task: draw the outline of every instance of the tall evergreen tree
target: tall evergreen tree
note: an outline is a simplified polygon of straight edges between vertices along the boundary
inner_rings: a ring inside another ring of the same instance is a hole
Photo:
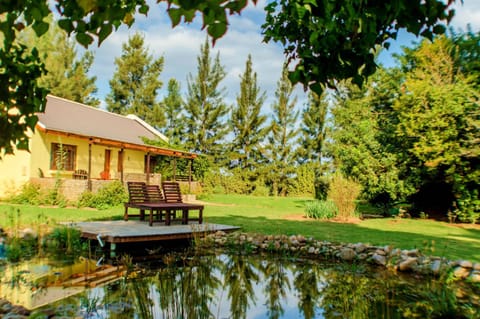
[[[288,69],[284,66],[281,77],[277,85],[277,89],[275,94],[276,100],[273,105],[273,117],[268,138],[268,143],[266,149],[267,158],[269,159],[269,178],[271,183],[273,195],[280,195],[285,196],[288,188],[288,179],[294,171],[295,155],[293,141],[296,139],[298,132],[296,125],[299,113],[296,109],[297,97],[292,97],[293,91],[293,87],[288,77]]]
[[[86,104],[92,106],[98,106],[101,102],[92,95],[98,91],[95,84],[96,76],[89,77],[88,72],[94,61],[94,56],[92,52],[87,51],[78,59],[74,41],[69,39],[65,31],[59,28],[56,21],[50,17],[50,24],[49,31],[41,37],[37,37],[33,31],[25,34],[23,40],[27,46],[34,47],[38,50],[41,58],[47,70],[47,74],[42,76],[39,81],[40,85],[49,89],[51,94],[64,98]]]
[[[137,33],[128,38],[128,42],[122,45],[122,55],[115,59],[116,70],[110,82],[111,91],[106,99],[107,105],[107,109],[112,112],[120,114],[134,114],[156,127],[161,127],[164,123],[164,115],[160,104],[157,100],[157,91],[161,88],[162,84],[159,77],[163,69],[164,57],[154,59],[144,44],[144,38],[141,34]]]
[[[307,107],[303,110],[302,117],[302,123],[300,131],[301,135],[299,139],[300,147],[297,149],[299,158],[298,159],[300,163],[313,162],[320,166],[321,162],[323,147],[326,135],[326,121],[328,109],[328,103],[325,93],[320,96],[313,92],[309,93],[309,101]]]
[[[188,87],[187,100],[185,105],[187,129],[187,144],[192,151],[199,152],[209,155],[218,155],[221,151],[221,147],[220,143],[228,131],[225,124],[225,116],[228,112],[227,107],[223,100],[223,90],[219,88],[220,82],[225,78],[226,74],[224,68],[220,63],[219,53],[213,61],[210,55],[210,47],[207,39],[200,49],[201,53],[197,58],[198,64],[196,77],[189,73],[188,80]]]
[[[257,83],[257,75],[252,68],[252,60],[249,54],[246,64],[245,71],[241,77],[240,88],[240,92],[236,99],[237,104],[232,107],[230,124],[233,135],[233,140],[231,144],[232,153],[230,157],[234,165],[242,169],[247,168],[251,170],[255,164],[255,159],[258,158],[260,142],[264,141],[268,128],[263,124],[267,121],[267,116],[261,114],[261,109],[266,97],[265,92],[261,93]]]
[[[185,129],[184,125],[183,112],[183,105],[184,103],[180,93],[180,84],[177,80],[172,78],[168,83],[168,92],[166,96],[163,101],[163,107],[165,111],[165,128],[164,133],[169,139],[169,143],[175,146],[181,144]]]

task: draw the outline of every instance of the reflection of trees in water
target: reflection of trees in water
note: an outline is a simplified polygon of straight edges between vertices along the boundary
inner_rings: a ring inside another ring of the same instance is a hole
[[[133,298],[130,299],[134,301],[134,307],[140,319],[153,319],[153,307],[154,305],[151,297],[150,296],[150,287],[152,283],[152,277],[143,277],[143,276],[132,281],[131,288],[129,292]]]
[[[322,273],[318,266],[313,265],[310,263],[297,263],[293,268],[294,277],[293,281],[295,289],[297,290],[299,299],[298,304],[298,308],[304,315],[304,319],[310,319],[315,318],[315,310],[321,295],[320,282],[323,278]]]
[[[325,318],[346,318],[365,319],[370,318],[368,312],[372,301],[372,297],[375,292],[371,285],[371,281],[361,272],[356,269],[354,265],[346,265],[328,272],[325,278],[326,285],[322,292],[322,297],[320,304],[324,311]]]
[[[112,310],[110,306],[115,305],[115,311],[109,311],[109,315],[108,318],[113,319],[127,319],[134,318],[135,310],[132,301],[136,297],[130,287],[133,283],[124,279],[122,279],[110,285],[104,290],[105,294],[103,298],[103,304],[108,306],[109,310]]]
[[[209,318],[213,317],[210,310],[210,306],[221,283],[218,277],[215,276],[215,270],[220,269],[221,261],[214,256],[195,256],[183,259],[181,267],[174,262],[167,264],[167,267],[158,271],[156,285],[164,318],[190,318],[194,319]]]
[[[272,258],[263,256],[225,255],[190,256],[177,254],[164,259],[165,265],[155,270],[154,276],[140,273],[137,277],[119,281],[105,289],[101,304],[122,306],[122,304],[131,304],[122,311],[108,311],[108,318],[116,319],[137,318],[178,318],[193,319],[227,318],[238,319],[247,318],[260,308],[255,307],[258,300],[265,300],[266,313],[262,316],[266,318],[280,318],[290,314],[292,304],[287,303],[296,300],[299,313],[306,319],[312,319],[319,316],[327,319],[346,318],[358,319],[375,318],[399,319],[404,318],[478,318],[478,309],[472,308],[470,316],[460,316],[459,313],[468,313],[466,308],[459,308],[453,285],[440,278],[415,282],[413,278],[390,274],[358,265],[327,265],[313,261],[294,262],[280,257]],[[227,297],[223,300],[224,291]]]
[[[287,289],[290,290],[290,283],[287,272],[288,268],[291,268],[290,263],[288,267],[284,261],[276,259],[268,259],[264,260],[262,270],[265,280],[264,292],[267,297],[267,308],[268,318],[278,319],[285,312],[282,306],[282,302],[287,296]]]
[[[258,271],[259,263],[257,259],[249,258],[239,255],[230,255],[222,269],[224,281],[224,286],[226,286],[230,300],[230,310],[232,319],[243,318],[247,318],[247,310],[249,307],[249,299],[254,305],[256,300],[253,286],[252,283],[258,283],[259,279]]]

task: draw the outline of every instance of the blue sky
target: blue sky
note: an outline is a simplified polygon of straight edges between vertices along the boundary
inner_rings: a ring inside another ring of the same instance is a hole
[[[122,27],[110,36],[99,48],[92,46],[91,50],[95,51],[95,60],[90,74],[97,76],[98,98],[103,101],[110,90],[109,81],[112,77],[115,70],[114,59],[120,56],[122,44],[127,41],[128,37],[138,31],[144,35],[146,44],[153,56],[158,57],[163,56],[165,61],[164,69],[160,77],[164,84],[159,94],[160,100],[166,93],[166,86],[170,78],[175,78],[182,84],[182,91],[186,91],[188,74],[197,74],[197,59],[200,49],[205,40],[206,32],[201,30],[201,19],[197,19],[191,24],[182,24],[172,29],[170,20],[165,12],[165,6],[156,4],[152,1],[148,17],[138,16],[132,28]],[[227,34],[222,38],[218,40],[212,51],[215,56],[219,51],[222,64],[228,74],[222,84],[226,91],[225,99],[228,104],[233,104],[239,89],[239,78],[245,67],[245,61],[250,53],[252,57],[254,69],[257,73],[259,85],[267,94],[267,99],[264,106],[266,112],[274,100],[274,95],[284,59],[282,46],[274,43],[263,43],[260,27],[264,20],[264,12],[265,0],[259,0],[255,7],[252,3],[243,11],[241,16],[232,16],[229,20],[230,25]],[[476,33],[480,30],[480,0],[464,0],[463,7],[460,3],[456,5],[456,15],[451,25],[456,29],[465,29],[468,23]],[[402,46],[409,45],[417,39],[403,32],[389,50],[381,54],[379,61],[388,66],[393,65],[394,61],[391,57],[391,53],[400,52]],[[306,101],[302,87],[297,86],[296,91],[300,108]]]

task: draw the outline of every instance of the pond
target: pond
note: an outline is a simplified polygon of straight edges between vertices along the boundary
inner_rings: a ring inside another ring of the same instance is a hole
[[[70,297],[68,289],[64,287],[58,292],[62,298],[36,310],[35,318],[209,318],[355,318],[478,318],[480,310],[472,301],[472,296],[478,295],[478,287],[451,282],[446,278],[440,278],[400,275],[381,269],[353,263],[328,263],[279,255],[243,255],[221,252],[200,254],[187,250],[183,252],[167,253],[147,262],[127,256],[118,259],[119,266],[113,266],[112,274],[117,275],[114,280],[107,284],[94,285],[90,288],[72,292]],[[10,285],[25,285],[29,291],[39,296],[48,294],[48,289],[28,284],[25,275],[33,272],[34,266],[27,270],[16,267],[17,277],[4,269],[2,283]],[[44,264],[40,269],[46,269],[57,278],[65,275],[54,266]],[[91,261],[81,261],[89,267],[95,267]],[[75,268],[75,264],[68,267],[70,273]],[[48,280],[55,282],[51,275],[47,275]]]

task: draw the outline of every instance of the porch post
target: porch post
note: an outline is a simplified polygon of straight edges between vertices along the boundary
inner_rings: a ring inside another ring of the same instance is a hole
[[[173,181],[176,181],[176,173],[177,163],[176,156],[173,161]]]
[[[146,183],[149,184],[150,176],[150,154],[148,151],[147,155],[146,166]]]
[[[125,149],[121,148],[118,155],[118,170],[120,174],[120,180],[123,185],[124,182],[124,175],[123,168],[124,154],[124,150]]]
[[[91,137],[89,141],[88,152],[88,172],[87,189],[90,191],[92,191],[91,171],[92,161],[92,141]]]
[[[189,174],[188,178],[189,188],[189,193],[191,193],[191,189],[192,175],[192,171],[193,159],[191,159],[190,158],[188,167],[189,169]]]

